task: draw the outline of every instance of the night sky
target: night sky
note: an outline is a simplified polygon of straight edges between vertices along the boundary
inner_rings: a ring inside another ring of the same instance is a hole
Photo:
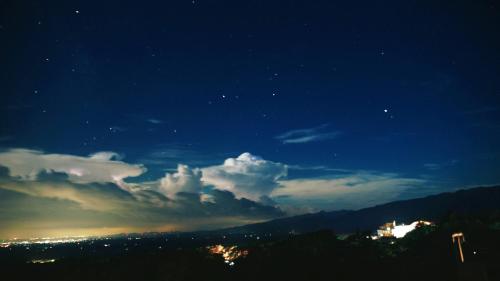
[[[18,1],[0,2],[0,238],[40,236],[87,235],[156,230],[161,231],[210,229],[323,210],[358,209],[392,201],[500,182],[500,11],[497,1],[190,1]]]

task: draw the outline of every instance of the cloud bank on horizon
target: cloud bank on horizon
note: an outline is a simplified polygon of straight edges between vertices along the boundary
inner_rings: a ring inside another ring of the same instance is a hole
[[[378,173],[373,171],[326,170],[323,176],[291,178],[288,170],[309,168],[293,166],[267,160],[247,152],[235,158],[228,158],[220,165],[193,168],[179,163],[176,171],[168,172],[161,178],[151,181],[134,180],[148,171],[144,165],[124,162],[122,156],[114,152],[99,152],[86,156],[46,153],[42,151],[25,149],[10,149],[0,153],[0,209],[1,225],[0,237],[54,233],[53,225],[67,232],[72,228],[75,233],[84,229],[101,229],[137,231],[154,230],[190,230],[223,227],[266,220],[283,216],[321,210],[357,209],[394,200],[411,191],[417,191],[430,183],[426,180],[403,177],[397,174]],[[30,227],[20,227],[20,222],[29,222]],[[29,205],[21,202],[31,201]],[[39,221],[46,221],[42,226]]]

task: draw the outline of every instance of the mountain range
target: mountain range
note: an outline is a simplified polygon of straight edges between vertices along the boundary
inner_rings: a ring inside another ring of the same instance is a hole
[[[282,235],[290,233],[305,233],[325,229],[331,229],[338,233],[351,233],[357,231],[373,231],[386,222],[410,223],[416,220],[436,221],[451,213],[464,214],[475,214],[495,212],[500,211],[500,186],[492,187],[479,187],[438,194],[416,199],[397,201],[353,211],[345,210],[314,213],[277,219],[265,222],[223,229],[214,232],[218,233],[241,234],[275,234]]]

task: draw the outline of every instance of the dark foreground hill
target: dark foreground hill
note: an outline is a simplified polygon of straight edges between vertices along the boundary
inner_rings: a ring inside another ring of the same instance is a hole
[[[57,245],[20,245],[0,249],[0,280],[66,280],[70,281],[91,280],[127,281],[148,280],[242,280],[342,280],[346,281],[369,280],[440,280],[472,280],[477,281],[500,280],[500,187],[489,187],[472,189],[386,204],[357,211],[324,212],[282,219],[264,223],[206,233],[194,236],[180,235],[177,241],[172,234],[161,234],[136,240],[125,237]],[[420,218],[434,220],[435,225],[418,228],[401,239],[387,238],[373,240],[364,232],[355,230],[373,230],[381,223],[394,219],[408,222]],[[247,253],[234,259],[234,264],[226,263],[222,256],[208,250],[207,245],[222,244],[228,248]],[[461,231],[466,238],[462,246],[466,262],[460,262],[457,244],[452,242],[451,235]],[[248,239],[243,235],[231,235],[220,237],[219,232],[245,233],[267,233],[260,239]],[[304,234],[289,234],[290,229]],[[341,232],[353,232],[348,235],[337,235]],[[32,263],[42,259],[49,263]],[[285,233],[285,235],[267,235],[270,233]]]
[[[500,280],[500,212],[495,212],[476,216],[451,214],[436,222],[436,226],[426,226],[419,228],[400,239],[385,239],[373,240],[361,233],[338,237],[334,232],[327,230],[298,235],[292,235],[265,242],[261,240],[251,245],[237,246],[248,254],[234,259],[234,264],[225,263],[221,255],[211,253],[206,247],[191,247],[185,248],[137,251],[120,254],[83,254],[79,257],[61,258],[52,263],[40,264],[27,263],[23,261],[8,260],[0,264],[1,280],[66,280],[70,281],[97,280],[119,281],[156,280],[174,281],[209,280],[217,281],[232,280],[275,280],[302,281],[306,280],[325,281],[337,280],[350,281],[381,280],[434,281],[448,281],[462,280],[485,281]],[[457,244],[451,242],[451,234],[458,231],[463,232],[466,238],[462,246],[465,259],[464,264],[458,259]]]
[[[500,209],[500,186],[494,187],[480,187],[429,196],[422,198],[393,202],[355,211],[341,211],[323,212],[279,219],[266,222],[225,229],[216,232],[227,233],[250,233],[261,234],[270,233],[274,234],[305,233],[325,229],[331,229],[339,233],[350,233],[360,230],[374,230],[380,225],[386,222],[393,221],[408,223],[421,219],[435,221],[440,219],[450,213],[469,214],[487,213]]]

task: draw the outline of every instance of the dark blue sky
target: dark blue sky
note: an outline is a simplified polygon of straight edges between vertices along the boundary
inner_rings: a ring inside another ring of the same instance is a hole
[[[129,1],[3,1],[0,5],[0,145],[5,153],[14,149],[30,149],[42,154],[85,156],[102,151],[115,151],[127,163],[142,164],[148,170],[129,182],[154,181],[181,164],[202,168],[222,164],[224,160],[248,152],[269,161],[289,165],[286,180],[336,177],[339,169],[358,175],[360,171],[421,180],[439,190],[500,182],[500,65],[499,6],[495,1],[257,1],[186,1]],[[394,199],[412,196],[398,193]],[[215,180],[209,183],[216,187],[219,182]],[[64,171],[44,166],[46,170]]]

